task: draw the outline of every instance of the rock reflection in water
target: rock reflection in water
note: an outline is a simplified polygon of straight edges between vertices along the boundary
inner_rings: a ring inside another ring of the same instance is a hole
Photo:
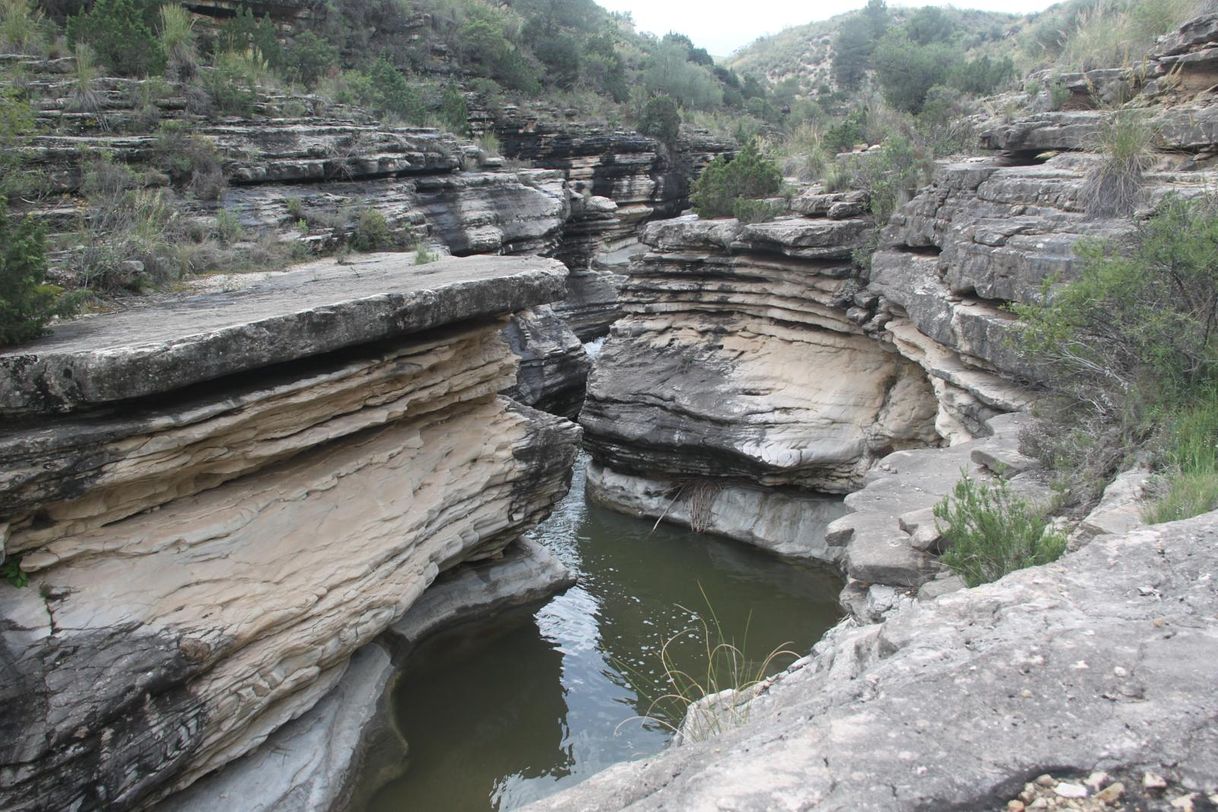
[[[728,640],[743,648],[754,663],[784,644],[802,653],[837,619],[839,580],[829,572],[776,558],[741,544],[629,517],[584,503],[582,461],[568,498],[535,535],[580,576],[580,584],[530,615],[518,613],[487,623],[455,629],[431,639],[413,653],[395,692],[398,721],[412,751],[404,776],[381,790],[370,807],[377,812],[412,810],[476,811],[513,809],[621,761],[655,753],[666,745],[671,735],[664,723],[639,718],[649,713],[671,723],[679,722],[679,708],[652,705],[669,687],[659,660],[665,640],[698,627],[693,612],[709,619],[708,600]],[[681,668],[705,669],[702,642],[686,638],[672,650]]]

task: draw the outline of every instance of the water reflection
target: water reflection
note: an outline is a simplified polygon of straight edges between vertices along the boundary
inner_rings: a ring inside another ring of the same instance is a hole
[[[456,629],[431,639],[413,653],[395,692],[398,722],[412,750],[405,774],[377,794],[370,808],[376,812],[408,810],[510,810],[621,761],[653,754],[667,744],[671,734],[664,722],[678,723],[680,709],[652,704],[670,688],[659,659],[664,642],[697,626],[695,613],[709,618],[708,600],[726,637],[756,662],[784,643],[804,652],[837,618],[838,579],[822,570],[782,561],[744,545],[620,515],[585,503],[581,464],[569,497],[534,535],[580,575],[580,584],[533,613],[516,613],[490,623]],[[685,638],[672,649],[681,667],[694,671],[705,667],[701,642]]]

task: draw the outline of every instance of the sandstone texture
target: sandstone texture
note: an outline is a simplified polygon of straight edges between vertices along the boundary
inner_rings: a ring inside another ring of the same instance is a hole
[[[567,489],[580,431],[574,425],[496,395],[516,381],[516,362],[500,331],[512,310],[539,305],[561,293],[564,270],[553,260],[494,258],[446,261],[416,268],[399,255],[370,259],[367,268],[324,266],[279,275],[231,292],[174,299],[134,312],[83,320],[49,339],[26,346],[12,370],[42,395],[34,402],[9,389],[5,405],[25,415],[4,432],[6,550],[31,577],[28,588],[0,585],[0,660],[6,713],[0,724],[0,805],[13,809],[142,807],[254,749],[339,684],[350,657],[403,615],[438,574],[464,561],[493,558],[544,516]],[[72,385],[53,387],[70,369]]]
[[[302,716],[274,731],[260,747],[162,802],[157,808],[179,812],[207,812],[218,809],[264,810],[357,808],[361,800],[349,782],[369,765],[383,765],[387,776],[399,769],[407,746],[393,726],[389,694],[397,668],[388,651],[393,648],[407,657],[409,647],[443,627],[544,600],[574,584],[573,575],[540,545],[523,539],[507,548],[502,557],[459,566],[439,576],[414,605],[376,641],[358,650],[335,688]]]
[[[766,810],[808,808],[866,810],[999,809],[1040,773],[1086,777],[1096,771],[1152,774],[1182,793],[1218,791],[1218,699],[1211,688],[1218,677],[1218,585],[1218,516],[1211,514],[1188,521],[1101,538],[1054,564],[1016,572],[992,584],[900,609],[882,624],[856,627],[850,621],[831,632],[815,651],[751,703],[745,723],[711,740],[674,747],[654,758],[618,765],[571,789],[528,807],[532,810],[703,809]]]
[[[816,540],[775,536],[773,530],[783,524],[799,535],[817,523],[793,518],[820,502],[817,493],[844,493],[858,487],[874,462],[897,449],[937,443],[935,396],[921,368],[872,338],[847,313],[857,292],[851,255],[870,229],[859,216],[829,217],[810,207],[814,213],[753,225],[688,217],[648,224],[642,236],[650,251],[631,265],[620,290],[625,316],[615,324],[592,373],[582,420],[599,475],[598,497],[632,510],[661,516],[665,502],[689,517],[691,494],[744,493],[754,488],[785,489],[780,498],[790,519],[764,531],[729,533],[777,550],[802,551],[834,561],[839,555]],[[722,524],[741,526],[742,516]],[[633,487],[623,477],[640,478]]]

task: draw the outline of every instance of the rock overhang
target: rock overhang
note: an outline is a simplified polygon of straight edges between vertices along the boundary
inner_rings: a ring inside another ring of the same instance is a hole
[[[416,265],[409,254],[375,254],[344,264],[329,259],[235,283],[234,289],[167,298],[144,307],[82,319],[60,325],[46,338],[0,352],[0,414],[11,416],[75,410],[164,393],[209,380],[461,322],[499,316],[559,299],[565,294],[567,270],[559,261],[533,257],[473,257]]]

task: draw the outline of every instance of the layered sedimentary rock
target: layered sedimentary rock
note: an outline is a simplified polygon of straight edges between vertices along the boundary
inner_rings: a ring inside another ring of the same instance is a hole
[[[285,809],[318,810],[357,808],[368,799],[359,797],[352,779],[361,772],[383,771],[387,778],[398,773],[409,744],[401,739],[392,721],[389,692],[396,669],[388,650],[409,657],[409,647],[443,627],[547,599],[575,583],[572,574],[539,544],[523,539],[507,548],[501,558],[465,564],[442,574],[381,639],[358,650],[336,688],[302,716],[275,731],[260,747],[158,805],[158,809],[180,812],[209,812],[216,809],[267,810]]]
[[[616,297],[617,280],[612,255],[635,244],[639,228],[650,220],[674,217],[688,206],[691,183],[715,156],[733,151],[733,145],[705,134],[686,133],[671,147],[643,134],[564,120],[559,111],[540,109],[525,111],[510,106],[495,114],[485,113],[477,125],[496,132],[506,156],[562,172],[575,198],[557,254],[572,271],[569,297],[556,309],[584,340],[604,335],[620,313]]]
[[[267,235],[312,249],[329,249],[348,241],[369,212],[383,217],[389,237],[405,245],[420,240],[446,246],[453,254],[542,254],[556,251],[570,207],[564,176],[556,171],[504,170],[502,161],[453,136],[430,129],[382,125],[363,110],[329,103],[319,97],[260,93],[250,118],[221,118],[195,109],[183,86],[150,92],[144,80],[107,78],[94,83],[100,106],[96,113],[71,113],[70,60],[29,63],[39,105],[40,132],[21,153],[27,165],[44,173],[55,190],[78,195],[92,155],[104,154],[133,170],[142,185],[187,185],[187,194],[170,195],[170,204],[188,218],[198,219],[203,233],[218,211],[226,211],[252,236]],[[75,206],[32,207],[53,233],[70,233],[83,215]]]
[[[816,492],[844,493],[858,486],[874,461],[894,450],[936,442],[933,393],[920,368],[866,335],[847,313],[857,289],[850,254],[868,234],[867,220],[838,210],[837,220],[818,213],[747,226],[734,220],[683,218],[648,225],[642,237],[652,251],[632,266],[621,290],[626,316],[615,324],[592,374],[582,421],[596,465],[589,485],[596,496],[638,511],[647,500],[626,500],[623,476],[637,478],[639,490],[657,491],[657,481],[667,481],[669,503],[695,500],[695,522],[725,532],[740,520],[717,522],[707,504],[725,487],[750,486],[789,489],[796,505],[785,533],[802,535],[801,525],[824,525],[824,511]],[[767,546],[832,559],[838,555],[821,544],[777,537],[769,530]]]
[[[587,377],[592,364],[579,339],[550,306],[542,306],[514,314],[504,331],[504,336],[512,350],[520,358],[516,384],[504,393],[520,402],[552,413],[574,418],[582,406]]]
[[[0,805],[15,809],[141,806],[250,751],[280,726],[304,712],[340,680],[350,656],[404,614],[437,574],[461,562],[494,557],[547,512],[567,487],[578,435],[576,426],[497,396],[515,380],[515,360],[501,334],[505,315],[562,295],[565,269],[554,260],[481,258],[412,266],[400,254],[353,267],[327,263],[254,281],[239,290],[194,296],[69,324],[49,339],[4,354],[6,427],[0,445],[6,550],[31,578],[28,588],[0,587],[4,714],[0,750]]]
[[[1098,770],[1124,780],[1129,795],[1139,792],[1147,771],[1163,779],[1156,809],[1182,794],[1218,792],[1218,697],[1211,688],[1218,679],[1218,635],[1209,621],[1218,613],[1218,517],[1212,515],[1099,540],[1051,565],[1016,572],[994,583],[905,608],[878,625],[838,627],[802,662],[751,703],[745,723],[705,742],[685,744],[650,759],[618,765],[573,788],[529,807],[534,810],[826,808],[859,810],[1002,809],[1032,779],[1044,772],[1083,778]]]

